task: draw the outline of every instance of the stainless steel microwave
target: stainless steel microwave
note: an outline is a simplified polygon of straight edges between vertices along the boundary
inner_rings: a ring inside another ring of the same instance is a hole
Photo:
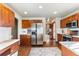
[[[66,24],[66,27],[73,28],[77,28],[78,26],[78,22],[79,21],[75,20],[71,22]]]
[[[78,21],[76,20],[71,22],[71,27],[73,28],[77,28],[78,26]]]

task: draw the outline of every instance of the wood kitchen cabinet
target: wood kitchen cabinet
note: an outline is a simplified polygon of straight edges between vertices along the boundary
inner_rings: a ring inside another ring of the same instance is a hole
[[[16,42],[8,46],[1,50],[0,51],[0,56],[5,56],[14,54],[17,50],[18,52],[19,46],[19,41]]]
[[[2,4],[0,4],[0,27],[13,27],[14,25],[14,21],[15,17],[13,12],[8,8]]]
[[[69,21],[66,19],[64,19],[60,21],[60,26],[61,28],[65,28],[66,27],[66,23]]]
[[[11,45],[11,55],[17,51],[18,51],[19,47],[19,42],[17,42]]]
[[[15,25],[15,16],[14,11],[13,13],[10,9],[9,16],[9,26],[10,26],[14,27]]]
[[[66,24],[69,23],[70,23],[75,20],[78,21],[78,28],[79,26],[79,13],[77,13],[75,14],[70,16],[66,18],[61,20],[60,23],[60,27],[62,28],[66,28]]]
[[[57,45],[58,43],[58,48],[61,49],[61,46],[59,42],[62,41],[63,41],[63,35],[61,34],[57,34],[57,38],[58,40]]]
[[[58,41],[63,41],[63,35],[61,34],[57,34],[57,37]]]
[[[60,27],[63,28],[65,27],[65,20],[61,20],[60,23]]]
[[[29,20],[22,20],[22,28],[30,28],[31,26],[31,21]]]
[[[6,56],[10,54],[11,52],[11,51],[10,47],[8,47],[0,51],[0,56]]]
[[[32,23],[42,23],[42,20],[37,19],[35,20],[31,20]]]
[[[72,37],[72,41],[79,41],[79,38],[75,37]]]
[[[78,56],[76,54],[67,48],[62,45],[61,46],[61,51],[63,56]]]
[[[31,36],[27,35],[20,35],[20,46],[27,46],[25,47],[31,46]]]

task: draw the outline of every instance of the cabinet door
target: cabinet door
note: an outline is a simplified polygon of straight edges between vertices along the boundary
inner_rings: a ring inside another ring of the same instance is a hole
[[[13,12],[11,10],[9,13],[9,25],[10,27],[14,27],[15,25],[15,16]]]
[[[66,24],[67,20],[65,19],[63,19],[62,22],[62,28],[65,28],[66,26]]]
[[[75,19],[75,15],[72,15],[72,21],[76,20]]]
[[[75,41],[79,41],[79,38],[73,37],[72,40]]]
[[[62,45],[61,44],[61,49],[63,57],[64,56],[77,56],[77,55],[67,48]]]
[[[78,22],[78,27],[79,29],[79,14],[78,12],[75,16],[75,20],[77,20]]]
[[[63,41],[63,35],[62,34],[59,34],[57,35],[58,41]]]
[[[0,26],[3,27],[12,27],[12,26],[14,22],[14,15],[11,11],[11,10],[4,6],[5,5],[0,4]]]
[[[20,35],[20,45],[23,46],[30,46],[31,44],[31,40],[30,36],[26,35]]]
[[[64,28],[65,26],[64,21],[62,19],[60,23],[62,25],[59,27]]]
[[[70,16],[69,18],[68,16],[68,21],[66,22],[72,22],[72,16]]]
[[[0,27],[2,24],[2,5],[0,3]]]
[[[22,28],[30,28],[31,26],[31,21],[29,20],[22,20]]]
[[[7,27],[9,25],[8,16],[8,12],[7,7],[6,9],[3,5],[2,10],[2,26]]]
[[[11,54],[16,53],[14,52],[18,51],[19,47],[19,42],[17,42],[11,45]]]

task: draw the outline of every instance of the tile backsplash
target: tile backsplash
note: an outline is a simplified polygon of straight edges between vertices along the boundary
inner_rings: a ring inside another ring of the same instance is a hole
[[[0,42],[7,41],[5,40],[10,40],[11,38],[11,27],[0,27]]]

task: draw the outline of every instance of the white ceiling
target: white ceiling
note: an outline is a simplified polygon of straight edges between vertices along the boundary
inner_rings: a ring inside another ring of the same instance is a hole
[[[23,17],[49,17],[53,16],[57,17],[61,17],[65,16],[74,11],[78,9],[79,8],[79,4],[65,3],[8,3],[6,4],[12,8],[17,12]],[[41,9],[40,9],[37,7],[41,5],[42,6],[44,7]],[[54,10],[55,11],[59,12],[57,14],[53,14]],[[27,11],[28,13],[26,16],[24,13],[24,11]]]

